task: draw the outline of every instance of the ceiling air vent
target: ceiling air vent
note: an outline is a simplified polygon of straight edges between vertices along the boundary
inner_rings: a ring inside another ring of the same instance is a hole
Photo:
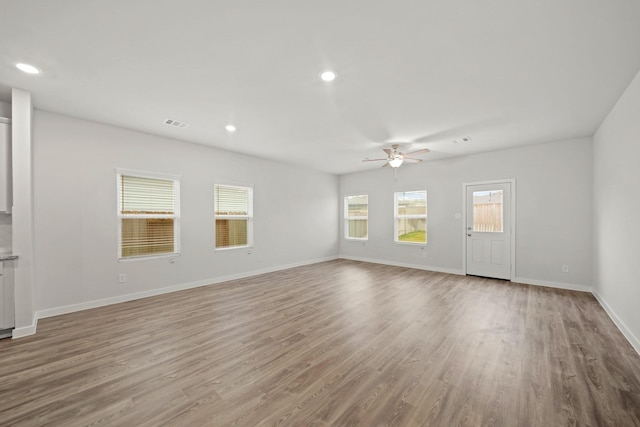
[[[181,122],[176,120],[168,119],[167,119],[163,122],[167,125],[179,128],[184,128],[188,126],[189,126],[189,124],[184,122]]]
[[[451,142],[458,144],[456,143],[464,143],[469,142],[471,141],[471,137],[463,137],[459,139],[455,139]]]

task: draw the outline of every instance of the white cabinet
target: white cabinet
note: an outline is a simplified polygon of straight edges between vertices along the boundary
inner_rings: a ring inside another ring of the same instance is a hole
[[[0,261],[0,337],[2,337],[4,330],[8,330],[14,327],[15,322],[14,289],[13,272],[12,261]]]
[[[0,212],[7,213],[11,213],[12,205],[12,168],[11,145],[11,121],[8,119],[0,117]]]

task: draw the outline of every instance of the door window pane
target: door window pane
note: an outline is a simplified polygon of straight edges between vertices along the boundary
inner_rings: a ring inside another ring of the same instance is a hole
[[[473,232],[503,232],[503,190],[492,190],[490,191],[481,191],[473,192]]]

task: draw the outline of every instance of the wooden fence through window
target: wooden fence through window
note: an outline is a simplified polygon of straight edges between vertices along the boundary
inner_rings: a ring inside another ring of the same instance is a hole
[[[480,232],[503,232],[503,219],[502,215],[503,209],[503,203],[483,204],[473,204],[473,231]]]

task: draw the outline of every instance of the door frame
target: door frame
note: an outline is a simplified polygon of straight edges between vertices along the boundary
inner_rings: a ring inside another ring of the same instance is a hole
[[[504,179],[470,182],[463,182],[462,187],[463,198],[462,223],[463,255],[463,274],[467,275],[467,218],[467,189],[469,186],[499,184],[509,183],[511,188],[510,207],[511,218],[510,223],[511,228],[510,233],[510,280],[512,280],[516,277],[516,253],[515,249],[516,221],[516,181],[515,177],[510,179]]]

